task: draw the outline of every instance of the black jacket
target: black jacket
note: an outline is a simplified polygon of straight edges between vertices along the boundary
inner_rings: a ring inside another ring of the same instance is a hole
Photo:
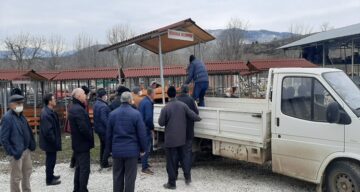
[[[23,114],[17,115],[14,111],[10,109],[5,114],[1,121],[1,125],[0,138],[2,144],[6,152],[9,156],[13,156],[17,160],[21,158],[23,152],[27,149],[34,151],[36,147],[36,145],[32,131],[26,119]],[[24,139],[25,135],[29,135],[29,138]],[[25,139],[30,142],[27,144],[25,143]],[[25,130],[28,133],[24,133]]]
[[[73,98],[73,104],[69,110],[68,118],[70,123],[71,131],[72,144],[72,148],[74,152],[87,152],[91,149],[94,148],[94,140],[93,129],[92,129],[90,120],[89,115],[85,109],[85,105],[78,100],[77,99]]]
[[[187,120],[195,121],[199,121],[202,119],[198,115],[191,110],[189,108],[186,104],[175,99],[171,99],[161,111],[160,116],[158,122],[160,126],[165,126],[165,147],[170,148],[174,147],[178,147],[184,145],[186,141]]]
[[[109,107],[111,110],[112,111],[113,111],[119,107],[120,107],[122,103],[120,99],[120,96],[116,96],[116,97],[111,103],[109,106]],[[135,105],[131,104],[131,106],[133,109],[137,109],[137,107]]]
[[[41,149],[47,152],[52,152],[61,151],[61,134],[59,122],[58,114],[46,106],[42,109],[40,119],[40,125],[39,144]]]
[[[198,108],[197,107],[195,103],[195,101],[192,97],[187,94],[182,94],[177,97],[178,100],[186,104],[191,110],[197,114],[199,114]],[[187,121],[187,125],[186,140],[192,140],[194,136],[194,121],[189,119]]]

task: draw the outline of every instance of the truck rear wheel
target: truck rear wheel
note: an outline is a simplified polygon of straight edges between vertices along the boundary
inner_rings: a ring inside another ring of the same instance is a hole
[[[360,169],[359,165],[349,161],[340,161],[332,164],[327,173],[326,178],[326,191],[331,192],[359,192],[360,190]]]

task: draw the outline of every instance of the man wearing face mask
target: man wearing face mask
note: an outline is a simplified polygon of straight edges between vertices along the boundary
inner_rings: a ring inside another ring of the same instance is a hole
[[[30,177],[32,172],[32,164],[31,155],[30,151],[34,151],[36,147],[36,144],[33,136],[32,131],[26,119],[21,112],[23,112],[24,96],[14,94],[9,99],[9,104],[10,110],[7,111],[3,118],[1,123],[2,127],[0,134],[1,142],[7,154],[11,156],[10,165],[10,191],[13,192],[21,191],[20,188],[20,182],[22,191],[31,191],[30,181]]]
[[[107,101],[108,99],[106,90],[103,88],[101,88],[97,90],[97,99],[94,105],[94,125],[95,131],[98,135],[100,140],[100,165],[102,168],[106,168],[110,167],[107,156],[106,158],[103,157],[105,146],[106,127],[107,125],[109,114],[111,111],[108,105]]]
[[[90,151],[94,146],[94,140],[93,131],[90,120],[89,115],[85,109],[86,97],[84,90],[80,88],[75,88],[72,93],[73,100],[73,104],[70,109],[68,116],[70,124],[71,130],[72,148],[74,153],[75,161],[74,189],[73,191],[80,192],[88,192],[87,186],[90,172]]]

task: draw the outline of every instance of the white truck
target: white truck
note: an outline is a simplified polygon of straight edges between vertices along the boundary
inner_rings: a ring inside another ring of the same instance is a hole
[[[285,175],[318,184],[318,190],[332,192],[339,191],[344,192],[351,191],[360,192],[360,90],[342,70],[322,68],[282,68],[269,70],[266,98],[262,99],[214,98],[206,98],[206,107],[199,107],[202,122],[195,122],[195,130],[194,149],[201,149],[204,143],[211,143],[212,154],[235,159],[260,164],[271,161],[273,171]],[[164,128],[159,126],[157,122],[161,109],[164,105],[155,105],[154,118],[157,136],[155,142],[159,146],[163,141],[163,134]]]

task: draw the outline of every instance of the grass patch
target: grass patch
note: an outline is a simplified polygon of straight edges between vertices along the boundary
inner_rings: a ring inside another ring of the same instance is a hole
[[[71,142],[71,138],[70,134],[66,133],[65,133],[63,134],[62,135],[62,151],[57,152],[57,163],[69,163],[71,159],[73,151],[72,150]],[[44,165],[45,163],[45,152],[40,149],[39,147],[39,143],[37,141],[37,146],[36,150],[32,153],[32,159],[34,163],[34,165]],[[98,137],[95,133],[94,136],[95,146],[96,147],[91,150],[91,162],[94,163],[99,163],[100,146],[100,142]],[[4,159],[6,158],[6,154],[3,148],[4,147],[0,147],[0,159]]]

